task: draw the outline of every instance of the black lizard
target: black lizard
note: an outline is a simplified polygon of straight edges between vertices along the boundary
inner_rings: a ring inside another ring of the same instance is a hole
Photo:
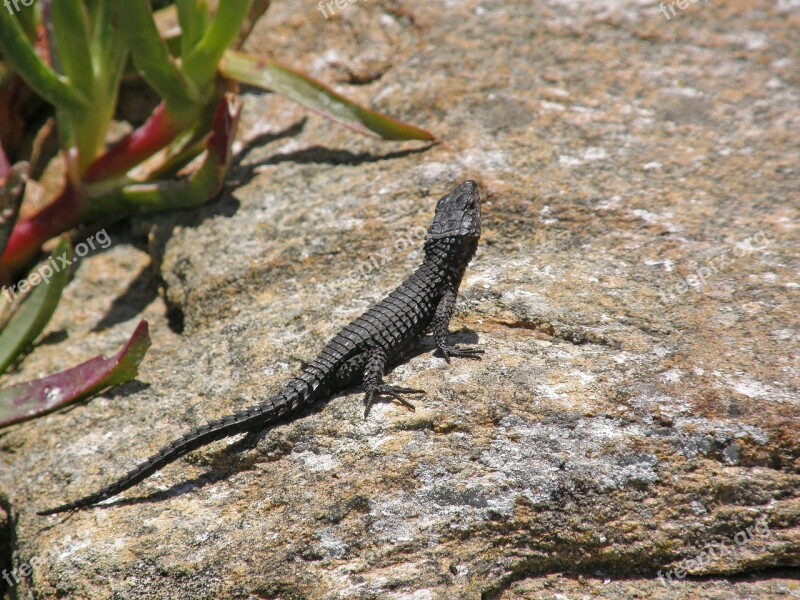
[[[90,506],[123,492],[175,460],[196,449],[218,440],[245,432],[257,431],[313,403],[327,399],[335,392],[360,383],[365,390],[366,412],[376,397],[387,395],[413,410],[414,406],[401,395],[425,392],[384,384],[382,379],[386,369],[399,361],[417,345],[428,330],[432,331],[437,348],[449,363],[450,357],[478,358],[483,351],[476,348],[459,348],[448,344],[449,323],[455,306],[457,294],[465,269],[476,251],[480,234],[480,197],[476,182],[467,181],[439,200],[434,218],[425,240],[425,259],[415,272],[387,297],[341,330],[324,348],[315,360],[304,367],[299,375],[288,382],[281,392],[254,407],[208,423],[174,441],[122,478],[95,493],[37,514],[48,515]]]

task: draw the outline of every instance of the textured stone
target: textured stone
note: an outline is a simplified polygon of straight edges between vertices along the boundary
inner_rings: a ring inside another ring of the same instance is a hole
[[[356,2],[326,21],[310,2],[276,2],[247,48],[282,58],[385,112],[434,130],[445,143],[431,148],[363,139],[273,96],[247,93],[236,166],[223,198],[198,211],[152,217],[112,231],[113,248],[83,260],[44,342],[8,380],[26,380],[118,347],[141,316],[151,320],[154,343],[135,382],[82,405],[8,430],[0,436],[0,490],[9,515],[10,564],[45,556],[11,598],[503,598],[767,598],[800,596],[800,405],[798,351],[800,127],[800,15],[795,2],[692,3],[667,21],[653,2]],[[395,370],[387,380],[428,390],[414,414],[392,404],[377,405],[365,421],[359,393],[344,394],[289,424],[195,452],[124,495],[125,500],[64,519],[35,517],[34,511],[94,490],[181,433],[270,394],[333,333],[396,285],[420,260],[419,228],[427,225],[438,197],[464,178],[477,178],[485,191],[483,244],[465,279],[455,324],[461,342],[477,341],[488,350],[483,361],[446,364],[426,350]],[[687,583],[661,583],[663,574],[689,568]]]

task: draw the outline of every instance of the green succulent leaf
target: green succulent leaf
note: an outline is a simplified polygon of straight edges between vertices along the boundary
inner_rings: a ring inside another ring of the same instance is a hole
[[[147,0],[127,0],[115,4],[116,11],[115,16],[117,32],[123,37],[125,44],[130,50],[135,68],[142,77],[164,100],[171,110],[177,112],[184,111],[194,106],[197,100],[197,90],[190,89],[189,83],[174,61],[165,43],[160,36]]]
[[[186,57],[202,38],[209,26],[209,6],[207,0],[176,0],[175,3],[179,17],[181,33],[181,56]]]
[[[128,52],[117,33],[113,24],[114,0],[97,0],[90,49],[93,65],[96,75],[95,94],[101,97],[108,108],[113,112],[116,107],[119,83],[125,71],[125,64],[128,56]]]
[[[60,64],[72,84],[87,96],[91,96],[94,78],[89,45],[89,27],[86,14],[81,0],[55,0],[50,3],[53,35],[56,43],[54,48],[51,47],[51,53],[57,53],[57,58],[53,58],[54,63]]]
[[[204,89],[211,84],[215,76],[220,61],[225,51],[236,39],[247,15],[251,0],[226,0],[219,4],[214,20],[205,32],[200,40],[184,58],[182,67],[187,78],[199,89]]]
[[[68,281],[69,269],[65,267],[56,268],[60,265],[71,262],[72,252],[68,238],[63,237],[52,255],[55,259],[45,264],[49,270],[45,276],[45,268],[33,272],[26,281],[37,285],[0,334],[0,375],[33,343],[33,341],[41,334],[55,311],[60,299],[62,292]],[[3,296],[0,301],[8,301],[12,292],[3,289]],[[38,284],[33,279],[39,279]]]
[[[89,102],[86,96],[70,83],[68,79],[56,73],[40,58],[15,17],[6,10],[0,10],[0,51],[9,65],[37,94],[56,107],[74,109],[78,109],[88,106]]]
[[[401,122],[351,101],[320,82],[275,61],[230,50],[225,53],[219,69],[224,76],[251,85],[276,92],[358,132],[389,140],[435,140],[433,134],[418,127]]]

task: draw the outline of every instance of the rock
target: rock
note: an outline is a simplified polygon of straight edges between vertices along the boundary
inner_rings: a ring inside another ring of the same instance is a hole
[[[690,4],[667,20],[656,5],[636,2],[355,2],[327,21],[307,2],[277,2],[247,45],[336,83],[339,91],[436,132],[442,145],[381,143],[357,136],[271,95],[246,94],[238,161],[223,197],[201,210],[146,218],[112,230],[113,248],[83,260],[45,339],[8,382],[30,379],[116,349],[142,316],[150,321],[154,342],[135,381],[81,405],[7,430],[0,437],[2,504],[9,516],[0,563],[19,569],[35,560],[31,574],[6,591],[10,598],[555,598],[769,598],[797,595],[800,558],[800,394],[798,390],[798,247],[800,18],[790,3]],[[288,424],[198,450],[125,494],[124,500],[66,517],[35,517],[35,510],[93,491],[189,429],[270,395],[340,327],[399,284],[421,259],[418,231],[429,223],[436,199],[466,178],[477,178],[484,192],[484,239],[464,282],[455,324],[460,342],[478,342],[488,350],[483,362],[445,362],[426,349],[390,374],[387,380],[428,390],[414,414],[394,404],[379,404],[365,421],[359,392],[340,395]]]

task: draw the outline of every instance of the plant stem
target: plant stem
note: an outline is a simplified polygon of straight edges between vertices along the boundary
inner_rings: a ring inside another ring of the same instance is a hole
[[[9,272],[13,273],[23,268],[35,257],[43,243],[53,237],[80,224],[82,204],[80,194],[71,185],[67,184],[62,192],[55,200],[33,216],[18,221],[12,232],[0,262]]]

